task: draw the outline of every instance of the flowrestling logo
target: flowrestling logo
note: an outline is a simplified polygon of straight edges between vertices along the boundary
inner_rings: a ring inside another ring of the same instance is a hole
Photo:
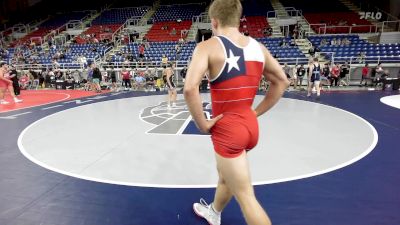
[[[184,100],[179,100],[176,102],[176,106],[168,107],[166,102],[162,102],[157,105],[148,107],[143,109],[140,114],[140,118],[144,121],[151,124],[156,126],[146,132],[148,134],[167,134],[171,135],[192,134],[201,134],[197,128],[191,116],[186,104]],[[203,105],[204,115],[207,119],[211,119],[211,104],[208,102],[204,102]]]
[[[359,12],[360,18],[360,19],[364,19],[369,20],[367,19],[380,20],[382,17],[382,13],[380,12]]]

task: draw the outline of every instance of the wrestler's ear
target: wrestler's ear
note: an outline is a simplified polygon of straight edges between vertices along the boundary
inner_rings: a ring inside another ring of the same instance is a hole
[[[213,18],[211,18],[211,22],[213,34],[216,35],[217,35],[216,32],[219,26],[219,21],[217,19]]]

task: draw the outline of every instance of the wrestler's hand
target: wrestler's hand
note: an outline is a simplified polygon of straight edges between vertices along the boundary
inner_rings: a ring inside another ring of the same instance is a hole
[[[210,133],[211,128],[223,117],[223,114],[222,114],[218,115],[218,116],[206,121],[205,125],[202,129],[201,127],[200,130],[202,133]]]

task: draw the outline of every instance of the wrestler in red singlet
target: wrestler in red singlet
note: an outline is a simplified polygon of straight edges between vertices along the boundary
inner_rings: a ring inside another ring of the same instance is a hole
[[[217,37],[224,49],[226,61],[220,73],[216,78],[210,81],[210,85],[212,102],[213,117],[223,114],[223,118],[211,129],[211,133],[215,151],[222,156],[229,158],[235,157],[241,154],[243,150],[249,150],[256,146],[258,139],[258,123],[252,105],[263,72],[264,64],[264,55],[259,43],[250,37],[249,44],[244,48],[237,46],[226,37],[222,36]]]

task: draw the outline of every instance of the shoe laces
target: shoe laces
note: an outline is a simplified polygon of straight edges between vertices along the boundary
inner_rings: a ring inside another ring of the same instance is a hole
[[[216,221],[214,221],[220,223],[220,216],[216,213],[212,207],[212,204],[208,204],[202,197],[200,200],[200,204],[207,208],[208,210],[208,216],[214,220],[218,220]]]

